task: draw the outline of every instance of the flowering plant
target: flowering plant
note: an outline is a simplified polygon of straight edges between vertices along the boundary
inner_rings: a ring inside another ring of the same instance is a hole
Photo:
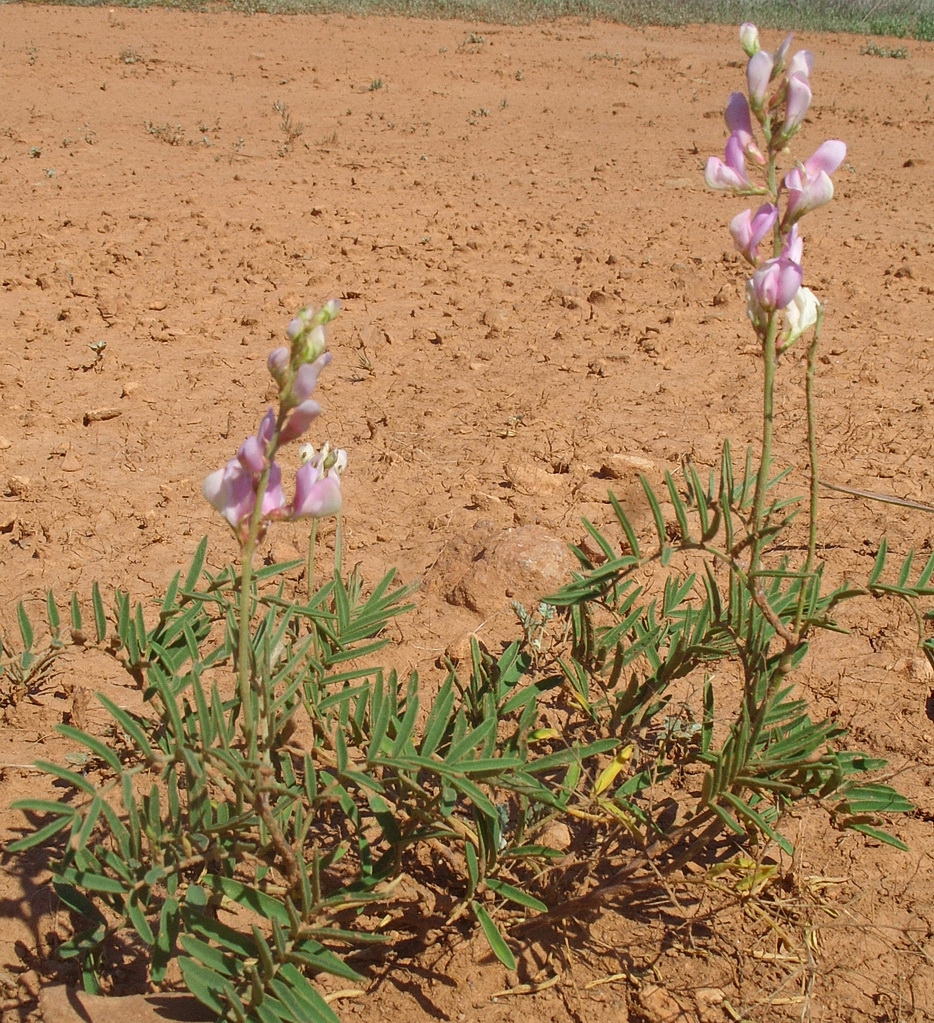
[[[814,377],[823,306],[805,282],[803,218],[833,199],[832,176],[846,157],[845,143],[829,139],[804,161],[790,159],[790,145],[802,128],[812,100],[812,54],[803,50],[790,55],[791,35],[772,53],[761,48],[756,26],[745,22],[739,32],[746,55],[746,92],[731,92],[724,109],[728,136],[723,157],[708,158],[704,178],[711,188],[757,201],[731,218],[728,230],[750,273],[745,286],[747,315],[759,343],[763,363],[762,418],[757,452],[749,451],[743,470],[734,466],[729,443],[724,443],[719,469],[706,483],[688,459],[683,466],[683,485],[666,473],[665,499],[673,511],[667,514],[649,482],[642,480],[657,535],[655,553],[643,554],[643,543],[621,504],[613,503],[626,542],[620,551],[593,526],[588,527],[602,557],[597,565],[581,550],[582,574],[548,601],[569,608],[577,670],[565,672],[577,698],[596,714],[588,672],[619,680],[624,667],[646,652],[647,666],[636,687],[610,696],[607,709],[615,732],[634,749],[651,716],[675,705],[674,680],[703,672],[703,722],[680,727],[679,735],[698,744],[683,757],[706,766],[697,807],[659,839],[647,834],[648,858],[672,868],[688,861],[722,830],[767,837],[788,854],[793,848],[778,826],[784,811],[794,802],[811,797],[830,810],[834,822],[902,848],[900,840],[877,827],[876,813],[911,808],[894,790],[859,777],[882,763],[836,747],[846,733],[829,721],[813,721],[788,678],[804,657],[814,631],[834,628],[833,611],[843,601],[865,593],[895,592],[911,602],[928,595],[934,557],[911,584],[912,555],[903,563],[897,588],[881,584],[885,546],[865,588],[848,583],[825,593],[816,552],[818,480]],[[801,338],[806,338],[806,417],[810,482],[807,550],[802,564],[792,566],[777,539],[796,517],[800,499],[778,494],[787,472],[774,472],[773,445],[776,378],[781,357]],[[738,713],[727,726],[717,720],[715,688],[708,665],[729,660],[737,666],[743,684]],[[662,572],[663,589],[656,601],[640,605],[644,574],[651,563],[666,567],[677,554],[689,558],[681,573]],[[658,761],[644,765],[645,776],[657,783],[671,767]],[[632,818],[640,819],[641,805],[627,803]],[[706,560],[701,578],[694,568],[698,555]],[[631,778],[618,793],[636,791]]]
[[[290,503],[285,497],[282,485],[282,471],[275,457],[284,445],[302,436],[322,410],[312,396],[320,375],[331,361],[331,354],[326,351],[325,326],[338,314],[339,304],[334,299],[316,311],[310,307],[302,310],[286,329],[291,345],[277,348],[269,355],[267,366],[278,387],[279,410],[267,409],[256,434],[244,441],[234,458],[223,468],[209,475],[203,485],[204,497],[226,519],[245,546],[259,535],[270,521],[334,515],[341,510],[340,476],[347,464],[346,452],[339,450],[332,454],[327,444],[320,455],[306,457],[296,475],[294,497]]]
[[[780,164],[789,152],[789,145],[801,129],[812,100],[813,54],[803,49],[789,56],[792,36],[787,36],[774,54],[761,48],[757,26],[745,22],[740,29],[740,40],[747,57],[747,93],[731,92],[725,107],[725,122],[730,133],[723,158],[711,157],[706,161],[705,180],[709,187],[734,194],[766,199],[757,209],[747,209],[736,215],[728,225],[735,247],[753,270],[746,284],[746,313],[760,342],[764,364],[762,445],[752,515],[752,531],[760,536],[752,544],[751,575],[756,575],[763,549],[761,528],[772,457],[775,375],[779,359],[801,337],[812,331],[808,357],[807,394],[811,472],[810,540],[805,571],[812,569],[816,539],[817,468],[813,416],[813,376],[823,307],[811,289],[804,286],[804,242],[799,225],[805,215],[830,202],[835,192],[831,176],[846,157],[846,146],[841,140],[826,140],[804,161],[797,160],[782,173]],[[749,163],[759,172],[750,176]]]
[[[472,641],[465,682],[454,664],[427,700],[415,671],[405,681],[368,663],[407,594],[389,572],[368,596],[356,571],[343,576],[338,535],[333,576],[312,586],[314,522],[341,509],[345,452],[304,444],[289,498],[279,454],[304,435],[321,411],[313,392],[328,363],[325,328],[338,312],[336,302],[300,312],[266,362],[279,399],[226,465],[207,476],[202,492],[233,530],[240,557],[215,576],[205,570],[206,538],[185,577],[175,576],[150,628],[142,607],[118,593],[111,632],[99,588],[92,589],[93,623],[85,623],[77,596],[70,603],[71,643],[93,643],[117,658],[143,692],[145,709],[133,712],[101,696],[111,724],[103,737],[66,724],[58,730],[84,751],[84,769],[41,763],[68,792],[61,800],[25,799],[16,805],[43,822],[6,850],[20,852],[68,832],[52,871],[55,893],[82,924],[57,950],[79,963],[85,987],[98,992],[115,941],[146,956],[152,985],[171,985],[176,963],[184,983],[216,1019],[238,1023],[339,1023],[313,977],[328,973],[356,984],[365,980],[348,958],[362,945],[394,940],[414,904],[401,876],[419,871],[421,890],[437,890],[448,925],[470,913],[503,966],[518,969],[507,935],[542,922],[529,914],[574,917],[627,890],[635,874],[672,877],[686,863],[710,867],[704,854],[727,830],[741,849],[757,852],[744,890],[753,895],[779,868],[764,857],[769,844],[791,854],[781,815],[806,799],[828,810],[833,823],[904,849],[900,839],[879,827],[885,815],[913,809],[908,801],[870,775],[883,763],[842,747],[844,732],[833,720],[815,721],[790,679],[816,629],[833,627],[833,609],[852,596],[894,594],[915,603],[934,594],[934,554],[914,577],[910,554],[893,584],[883,584],[884,542],[867,584],[824,591],[816,558],[817,466],[812,383],[823,307],[804,282],[802,217],[829,201],[846,146],[831,139],[806,160],[778,169],[812,102],[810,53],[761,50],[755,26],[744,23],[739,34],[747,56],[747,93],[733,92],[726,105],[726,154],[706,162],[708,185],[758,202],[732,218],[729,231],[749,268],[747,314],[762,348],[764,390],[760,451],[737,470],[728,444],[706,483],[690,462],[664,480],[667,510],[644,479],[656,535],[649,551],[619,501],[610,495],[625,541],[619,548],[588,522],[597,560],[579,548],[580,573],[533,614],[517,608],[524,634],[494,658]],[[773,400],[778,362],[805,335],[811,496],[809,541],[803,565],[789,565],[775,540],[793,518],[797,500],[776,495],[784,473],[772,475]],[[271,523],[312,518],[306,601],[289,579],[299,563],[254,566],[255,550]],[[22,673],[67,645],[52,593],[46,603],[51,648],[36,659],[33,628],[21,604]],[[567,608],[566,628],[548,631],[556,608]],[[687,701],[704,692],[696,717]],[[718,700],[739,679],[740,692]]]

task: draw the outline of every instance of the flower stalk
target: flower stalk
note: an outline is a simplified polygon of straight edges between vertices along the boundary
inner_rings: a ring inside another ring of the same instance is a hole
[[[290,344],[276,349],[268,356],[267,367],[278,388],[278,410],[268,409],[255,435],[246,439],[232,461],[206,478],[203,488],[204,496],[231,526],[240,547],[240,572],[238,602],[237,674],[243,740],[248,760],[260,770],[269,765],[273,696],[260,665],[253,663],[252,608],[255,554],[271,522],[338,515],[342,502],[340,479],[348,460],[345,452],[325,444],[320,452],[305,444],[300,451],[302,464],[295,475],[293,500],[288,501],[282,487],[282,471],[277,459],[282,448],[301,437],[322,410],[312,396],[319,377],[332,358],[326,350],[325,326],[338,314],[338,303],[332,300],[317,310],[306,307],[289,325],[286,332]]]
[[[781,357],[803,336],[808,334],[806,396],[810,484],[808,553],[804,568],[805,576],[813,571],[816,531],[817,461],[814,404],[814,373],[822,307],[813,292],[804,286],[803,243],[798,224],[804,216],[833,198],[832,175],[844,160],[847,146],[837,139],[824,142],[807,161],[793,163],[783,174],[779,166],[787,157],[789,144],[804,124],[812,99],[810,78],[814,57],[804,49],[788,57],[792,36],[788,36],[774,54],[762,49],[755,25],[745,22],[740,29],[740,42],[747,56],[746,93],[732,92],[725,107],[725,122],[730,133],[723,159],[710,156],[704,171],[708,186],[740,196],[764,198],[756,210],[748,209],[731,219],[730,230],[735,246],[753,270],[747,284],[747,315],[758,338],[763,358],[762,428],[759,464],[749,524],[752,540],[748,577],[755,588],[766,546],[767,492],[771,476],[777,372]],[[799,641],[804,608],[801,602],[792,633]],[[771,233],[771,254],[764,258],[760,248]],[[757,169],[750,177],[747,160]]]

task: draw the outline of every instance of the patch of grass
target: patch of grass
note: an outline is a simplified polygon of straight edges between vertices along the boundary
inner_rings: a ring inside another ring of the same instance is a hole
[[[907,59],[909,55],[908,51],[905,47],[901,47],[894,49],[880,46],[871,41],[867,45],[861,48],[860,54],[881,57],[899,59]]]
[[[736,24],[752,19],[760,28],[840,32],[934,41],[934,14],[930,0],[227,0],[227,9],[249,13],[312,14],[339,12],[358,14],[387,14],[415,17],[461,19],[497,23],[521,23],[561,17],[575,17],[641,25],[682,25],[694,23]],[[155,6],[188,10],[203,10],[218,5],[199,0],[69,0],[72,6],[142,7]]]

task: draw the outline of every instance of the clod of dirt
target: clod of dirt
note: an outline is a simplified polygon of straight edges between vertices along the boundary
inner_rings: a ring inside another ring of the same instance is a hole
[[[534,608],[541,598],[566,583],[577,564],[566,545],[539,526],[529,525],[481,536],[451,546],[436,567],[438,575],[434,585],[440,585],[448,602],[486,616],[507,609],[512,601],[517,601],[527,608]]]
[[[6,482],[5,493],[13,497],[22,498],[26,496],[30,488],[31,480],[29,477],[18,475],[11,475]]]
[[[639,1006],[642,1011],[640,1018],[646,1023],[697,1023],[697,1016],[664,988],[656,986],[646,986],[639,992],[638,999]]]
[[[96,996],[71,989],[64,985],[43,988],[38,1000],[43,1023],[126,1023],[127,1019],[139,1023],[197,1023],[210,1020],[212,1015],[191,996],[171,994],[106,997]]]

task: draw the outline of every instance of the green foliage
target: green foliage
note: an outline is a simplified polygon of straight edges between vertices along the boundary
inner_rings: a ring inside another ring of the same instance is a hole
[[[369,663],[386,641],[385,625],[405,609],[407,592],[388,576],[368,595],[358,575],[332,577],[304,603],[286,597],[293,564],[262,567],[253,575],[251,655],[253,709],[262,725],[257,757],[251,758],[243,736],[244,708],[230,679],[238,643],[238,578],[229,567],[215,576],[205,571],[206,545],[203,541],[185,578],[174,577],[151,625],[146,610],[118,592],[109,615],[96,586],[91,601],[92,637],[79,601],[72,601],[73,634],[106,647],[141,687],[149,710],[134,714],[101,695],[118,740],[110,744],[90,732],[64,725],[58,730],[87,754],[83,772],[50,763],[39,764],[71,794],[60,802],[26,798],[15,805],[37,821],[36,830],[8,848],[18,852],[65,838],[53,870],[55,890],[80,923],[60,954],[78,961],[87,989],[101,990],[111,943],[129,932],[148,951],[150,980],[159,985],[176,955],[189,990],[222,1019],[334,1020],[333,1013],[308,979],[320,972],[361,980],[334,946],[352,948],[386,939],[364,924],[368,906],[392,901],[394,882],[415,863],[416,846],[441,843],[463,867],[447,884],[459,906],[473,914],[497,955],[507,964],[512,956],[494,918],[497,902],[542,912],[546,903],[525,888],[534,864],[548,862],[557,851],[529,840],[543,820],[579,801],[584,764],[618,746],[616,738],[556,746],[544,757],[528,752],[543,690],[527,677],[531,659],[515,642],[494,661],[475,648],[469,680],[450,672],[427,709],[416,675],[403,683]],[[24,610],[20,615],[23,644],[32,646],[35,633]]]
[[[642,480],[657,536],[646,553],[619,502],[612,500],[623,540],[620,549],[592,525],[585,524],[603,559],[596,565],[580,550],[581,574],[548,600],[566,609],[571,626],[571,657],[561,663],[564,683],[597,732],[615,734],[633,749],[633,768],[612,794],[614,808],[640,833],[642,844],[663,843],[657,853],[677,864],[696,855],[695,837],[699,830],[707,843],[722,828],[741,836],[764,836],[789,853],[792,847],[778,826],[784,811],[801,800],[820,801],[830,812],[835,826],[871,833],[899,849],[904,843],[875,826],[880,814],[909,811],[910,805],[890,787],[873,783],[866,775],[884,765],[877,760],[839,749],[845,733],[832,722],[814,722],[788,677],[806,654],[813,631],[837,628],[832,614],[841,602],[861,594],[894,595],[914,603],[932,595],[933,556],[913,576],[913,558],[905,559],[894,582],[883,582],[887,551],[883,542],[866,587],[843,586],[823,594],[820,569],[804,573],[781,561],[748,578],[741,566],[742,556],[761,535],[773,542],[794,520],[798,503],[778,496],[781,475],[771,480],[759,534],[749,531],[754,482],[751,455],[738,476],[726,445],[718,474],[703,483],[692,465],[686,464],[683,492],[668,473],[664,493],[674,511],[666,523],[658,497]],[[650,813],[645,796],[677,773],[703,767],[698,802],[673,826],[660,823],[665,805]],[[741,701],[732,717],[719,709],[712,673],[729,667],[741,683]],[[660,594],[649,599],[644,579],[652,564],[660,568]],[[702,572],[676,572],[673,559],[702,556]],[[689,707],[684,692],[703,692],[702,707]],[[688,690],[678,681],[696,679]]]
[[[784,825],[790,809],[809,804],[827,811],[831,824],[904,849],[888,820],[912,805],[877,775],[885,762],[845,747],[846,732],[831,720],[816,720],[793,680],[817,631],[837,629],[841,604],[865,596],[905,601],[915,614],[920,645],[933,660],[934,555],[919,563],[912,554],[892,568],[884,538],[865,583],[827,587],[817,555],[817,463],[812,388],[821,313],[807,352],[806,412],[811,501],[786,494],[787,473],[772,469],[773,403],[777,366],[791,339],[778,343],[780,310],[753,322],[763,352],[763,436],[738,466],[727,443],[717,467],[704,478],[689,461],[657,489],[642,479],[653,535],[645,540],[614,496],[614,536],[585,522],[590,541],[570,582],[531,612],[514,604],[522,637],[491,654],[472,642],[469,660],[430,686],[378,666],[390,621],[407,610],[408,591],[389,573],[370,591],[356,571],[344,575],[339,544],[334,572],[299,596],[298,562],[254,568],[265,492],[279,440],[277,425],[250,515],[239,525],[240,564],[209,573],[205,539],[156,607],[146,608],[117,591],[109,607],[95,584],[88,607],[72,596],[66,616],[49,592],[39,630],[22,603],[16,610],[17,641],[0,642],[0,699],[13,703],[39,692],[51,663],[71,647],[95,645],[120,662],[144,699],[145,710],[132,711],[101,695],[110,722],[102,734],[63,724],[57,731],[80,751],[81,769],[40,761],[61,798],[20,800],[33,828],[7,851],[53,848],[52,886],[75,924],[57,954],[76,963],[88,991],[105,991],[115,948],[138,951],[154,987],[174,983],[173,962],[191,993],[220,1020],[242,1023],[334,1023],[336,1016],[314,983],[321,973],[361,983],[350,954],[390,939],[384,924],[406,911],[398,890],[407,874],[433,890],[447,924],[471,917],[500,964],[516,969],[510,927],[533,914],[561,914],[578,898],[619,890],[644,867],[671,876],[688,863],[722,873],[730,864],[710,863],[714,841],[755,867],[744,896],[779,866],[762,860],[767,849],[794,852]],[[301,134],[279,104],[286,135]],[[772,186],[779,144],[769,148]],[[802,516],[808,542],[792,534]],[[806,549],[799,565],[784,552]]]
[[[521,614],[524,636],[494,657],[474,643],[464,673],[451,669],[426,703],[424,683],[373,667],[389,621],[409,606],[390,572],[369,594],[358,575],[334,575],[305,601],[294,599],[293,564],[264,566],[251,581],[250,689],[260,727],[257,755],[251,757],[233,672],[239,636],[239,578],[232,567],[211,575],[202,541],[184,578],[177,574],[154,615],[119,592],[108,610],[96,585],[87,615],[76,598],[70,604],[70,641],[51,593],[46,604],[51,652],[73,643],[99,645],[122,663],[147,698],[146,713],[131,712],[101,695],[116,740],[63,724],[58,730],[86,755],[83,771],[47,762],[38,764],[68,793],[61,800],[27,799],[17,803],[36,829],[8,847],[11,853],[49,844],[61,850],[52,866],[54,889],[77,923],[58,953],[78,963],[87,990],[104,990],[112,944],[130,935],[145,954],[152,984],[163,984],[174,959],[189,990],[221,1020],[335,1021],[313,981],[322,972],[360,983],[346,952],[388,940],[374,921],[393,906],[399,877],[422,871],[419,848],[445,848],[442,871],[423,880],[449,895],[451,921],[469,913],[502,965],[514,969],[509,922],[557,908],[537,877],[562,854],[542,839],[556,820],[592,850],[595,876],[628,877],[650,854],[655,868],[671,872],[690,861],[703,862],[712,841],[728,834],[742,848],[769,842],[791,852],[781,821],[788,808],[807,801],[824,805],[834,824],[904,848],[883,822],[912,806],[892,788],[873,779],[883,762],[846,749],[841,728],[812,718],[788,677],[805,655],[810,631],[835,628],[834,610],[860,593],[917,602],[934,594],[934,555],[918,567],[909,556],[890,579],[884,542],[865,584],[822,592],[820,571],[805,575],[782,562],[766,566],[754,584],[742,574],[741,555],[750,548],[749,513],[755,484],[751,457],[738,472],[726,446],[719,470],[704,481],[688,463],[683,487],[666,476],[667,517],[655,492],[643,481],[656,538],[646,546],[616,499],[619,542],[586,525],[601,554],[597,564],[579,550],[580,573],[534,615]],[[781,496],[782,475],[770,481],[761,532],[774,541],[795,518],[798,503]],[[36,629],[21,608],[19,637],[36,658]]]
[[[762,28],[808,31],[827,31],[934,40],[934,19],[927,0],[810,0],[805,5],[791,0],[604,0],[229,0],[229,9],[246,13],[305,14],[345,13],[455,19],[512,24],[567,17],[585,18],[634,25],[684,25],[702,23],[733,25],[752,19]],[[207,0],[106,0],[108,7],[142,7],[155,6],[193,10],[208,10]],[[105,0],[68,0],[72,6],[102,6]]]

